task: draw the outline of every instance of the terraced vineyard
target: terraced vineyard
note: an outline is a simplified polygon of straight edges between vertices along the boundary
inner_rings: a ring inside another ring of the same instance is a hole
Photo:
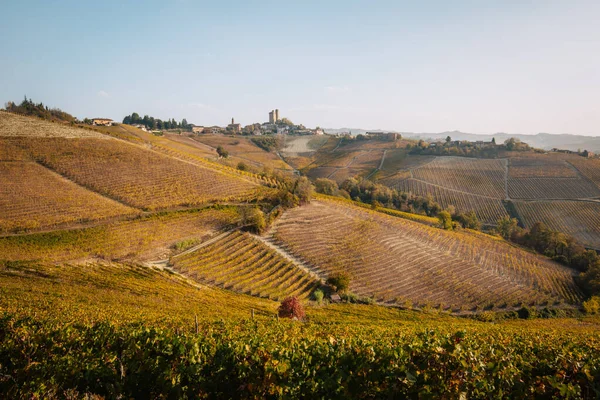
[[[509,197],[515,199],[572,199],[600,197],[600,189],[588,180],[577,178],[510,178],[508,181],[508,189]]]
[[[516,201],[514,204],[525,226],[529,228],[538,222],[543,222],[550,228],[570,235],[574,237],[582,243],[593,248],[600,249],[600,202],[580,201]]]
[[[474,159],[455,157],[437,157],[433,161],[412,170],[413,177],[426,182],[442,186],[449,189],[458,190],[474,194],[502,199],[505,199],[505,160]]]
[[[116,216],[136,214],[140,211],[131,208],[87,190],[36,163],[30,162],[0,162],[0,233],[13,232],[52,227],[60,224],[85,222],[104,219]]]
[[[312,276],[250,234],[236,231],[220,236],[218,240],[209,243],[196,250],[171,259],[174,269],[199,282],[219,286],[237,292],[277,300],[290,296],[297,296],[302,299],[306,299],[314,289],[318,287],[318,281]]]
[[[28,151],[34,159],[81,185],[129,205],[150,210],[176,206],[185,206],[196,205],[214,201],[224,201],[251,198],[256,195],[258,185],[248,180],[208,168],[178,160],[117,140],[42,138],[29,139],[24,137],[19,141],[13,141],[14,144]]]
[[[351,206],[338,206],[326,201],[319,201],[307,206],[291,210],[275,223],[271,235],[284,247],[313,266],[322,277],[337,271],[348,271],[353,277],[351,291],[363,296],[373,296],[376,300],[397,304],[407,301],[419,304],[442,305],[455,308],[493,305],[497,307],[522,303],[538,303],[562,301],[577,302],[582,296],[573,281],[572,271],[557,264],[513,247],[503,241],[484,235],[450,232]]]
[[[507,217],[508,214],[500,199],[470,194],[445,188],[414,179],[405,179],[400,181],[393,187],[401,191],[414,194],[420,196],[430,196],[444,208],[446,208],[451,205],[454,206],[457,212],[465,212],[474,211],[480,221],[486,224],[495,225],[500,218]]]
[[[96,227],[14,236],[0,237],[0,260],[17,261],[40,260],[46,262],[67,262],[91,259],[120,260],[135,260],[140,261],[166,259],[173,251],[173,246],[182,241],[200,242],[225,229],[229,229],[239,221],[239,215],[235,206],[163,213],[140,217],[132,220],[107,223]]]

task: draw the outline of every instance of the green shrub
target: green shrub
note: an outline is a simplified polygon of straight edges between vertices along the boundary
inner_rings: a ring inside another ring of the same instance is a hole
[[[324,296],[324,292],[320,289],[316,289],[312,294],[313,299],[319,304],[321,304],[323,300]]]
[[[583,302],[583,307],[584,311],[588,314],[598,314],[600,311],[600,297],[596,296],[594,296],[589,299],[588,300]]]
[[[349,287],[350,283],[350,277],[347,273],[343,272],[338,272],[328,277],[326,283],[334,287],[337,292],[343,293],[347,291]]]

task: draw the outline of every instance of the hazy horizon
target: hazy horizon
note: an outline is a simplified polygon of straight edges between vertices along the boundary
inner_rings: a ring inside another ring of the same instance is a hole
[[[107,117],[118,120],[135,111],[162,119],[176,118],[202,125],[226,125],[232,117],[244,125],[267,120],[269,111],[278,107],[281,115],[306,126],[333,129],[348,127],[422,133],[453,131],[480,134],[529,134],[544,133],[600,136],[600,54],[597,50],[600,43],[600,3],[592,1],[470,2],[429,1],[417,3],[386,1],[373,3],[330,1],[283,5],[279,2],[194,2],[179,0],[167,2],[151,1],[141,5],[109,1],[100,4],[71,1],[13,3],[4,4],[0,27],[3,61],[0,65],[0,102],[19,101],[25,96],[71,113],[78,117]]]

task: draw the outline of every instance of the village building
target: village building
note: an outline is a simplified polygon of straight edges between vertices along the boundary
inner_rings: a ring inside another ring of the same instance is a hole
[[[227,127],[227,131],[231,131],[235,133],[241,133],[242,130],[241,125],[242,124],[236,123],[235,122],[233,117],[231,120],[231,125],[230,123]]]
[[[109,126],[113,125],[114,121],[112,119],[102,118],[94,118],[92,119],[92,123],[93,125],[102,126]]]

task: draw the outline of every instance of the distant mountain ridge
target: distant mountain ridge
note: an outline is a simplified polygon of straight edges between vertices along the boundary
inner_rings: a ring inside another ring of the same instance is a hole
[[[574,151],[585,150],[596,152],[600,152],[600,137],[568,134],[558,134],[540,133],[531,135],[527,134],[510,134],[502,132],[491,134],[475,134],[458,131],[448,131],[437,133],[424,133],[404,132],[376,129],[372,130],[345,128],[338,129],[325,129],[325,133],[337,133],[350,132],[354,135],[363,134],[367,132],[388,132],[401,133],[404,137],[427,140],[444,140],[448,135],[454,140],[465,140],[474,141],[481,140],[488,141],[495,137],[496,142],[501,143],[512,137],[516,138],[534,147],[548,150],[556,148]]]

